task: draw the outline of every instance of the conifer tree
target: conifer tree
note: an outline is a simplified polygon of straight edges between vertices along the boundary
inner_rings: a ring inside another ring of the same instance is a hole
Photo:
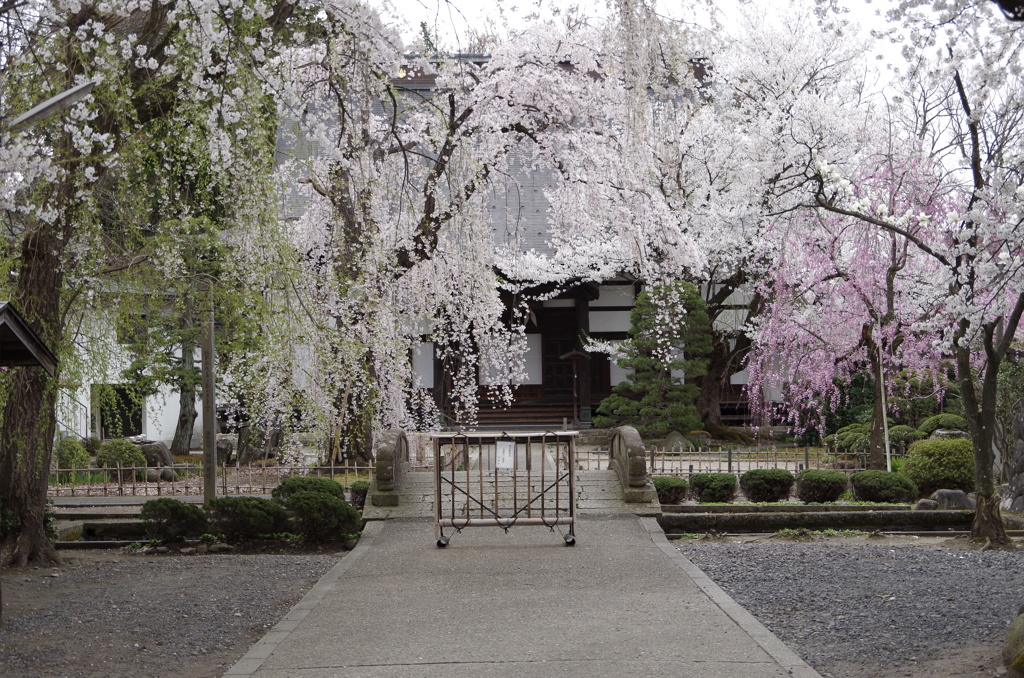
[[[614,387],[612,394],[601,403],[594,421],[596,427],[628,425],[635,427],[642,436],[660,438],[674,430],[685,433],[699,427],[701,421],[695,404],[700,389],[691,380],[706,373],[707,356],[711,349],[710,329],[706,305],[698,289],[689,282],[678,281],[658,285],[639,294],[631,314],[631,330],[623,348],[626,357],[619,360],[619,366],[635,370],[625,381]],[[674,374],[683,373],[684,379]]]

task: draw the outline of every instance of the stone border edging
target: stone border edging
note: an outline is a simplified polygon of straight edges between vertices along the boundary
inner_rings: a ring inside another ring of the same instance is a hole
[[[670,543],[655,518],[641,517],[639,519],[653,541],[674,563],[680,567],[709,598],[789,674],[798,678],[822,678],[820,674],[801,659],[798,655],[771,632],[748,611],[737,603],[720,587]]]
[[[329,589],[333,587],[337,581],[370,547],[376,537],[384,527],[383,521],[367,522],[356,548],[349,552],[310,589],[302,599],[292,607],[284,617],[247,651],[223,676],[226,677],[251,676],[260,669],[263,663],[323,598]]]

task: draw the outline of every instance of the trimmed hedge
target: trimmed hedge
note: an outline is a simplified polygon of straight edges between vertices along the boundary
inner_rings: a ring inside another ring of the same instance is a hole
[[[364,507],[367,495],[371,486],[369,482],[365,481],[353,481],[350,486],[352,505],[357,509],[361,511]]]
[[[342,499],[327,493],[302,490],[296,492],[287,498],[286,507],[294,513],[299,532],[309,541],[338,541],[361,530],[362,522],[360,512]]]
[[[846,490],[849,484],[849,479],[847,475],[839,471],[820,469],[808,469],[799,473],[796,478],[797,495],[800,500],[806,503],[824,503],[837,501]]]
[[[55,448],[54,452],[57,462],[58,468],[62,470],[67,469],[87,469],[90,464],[91,458],[88,451],[83,444],[72,438],[66,438],[59,441]]]
[[[939,429],[951,429],[969,432],[969,424],[963,417],[951,414],[939,414],[928,418],[923,421],[919,427],[919,430],[926,435],[930,435]]]
[[[924,432],[906,425],[898,425],[889,429],[889,437],[891,444],[902,450],[906,450],[909,445],[914,442],[928,437]]]
[[[264,534],[274,534],[288,531],[290,526],[287,512],[280,504],[263,498],[243,497],[222,497],[211,500],[208,512],[209,522],[213,532],[224,534],[230,538],[252,538]]]
[[[699,473],[691,476],[689,480],[691,486],[698,501],[702,503],[719,503],[731,501],[734,497],[737,485],[736,475],[725,473]]]
[[[882,503],[907,503],[915,500],[919,495],[916,485],[908,478],[900,473],[890,472],[879,470],[868,470],[852,474],[850,479],[856,498],[862,501]]]
[[[140,516],[144,523],[147,536],[165,541],[199,536],[206,531],[207,521],[206,513],[200,505],[190,504],[171,498],[158,498],[146,502],[140,512]]]
[[[654,476],[651,480],[657,492],[659,502],[663,504],[679,504],[684,501],[689,485],[685,479],[674,476]]]
[[[911,446],[899,471],[916,484],[922,495],[929,496],[937,489],[950,489],[970,492],[974,490],[974,455],[972,442],[967,439],[929,439],[915,442]]]
[[[136,479],[145,480],[145,470],[148,462],[138,446],[124,439],[112,439],[102,443],[96,455],[96,467],[112,469],[136,467]]]
[[[783,500],[789,497],[795,479],[792,473],[783,469],[754,469],[743,473],[739,480],[740,487],[750,502],[775,502]]]
[[[334,480],[315,476],[291,476],[282,480],[277,487],[273,488],[271,496],[281,502],[286,502],[291,495],[299,491],[320,492],[345,500],[344,486]]]

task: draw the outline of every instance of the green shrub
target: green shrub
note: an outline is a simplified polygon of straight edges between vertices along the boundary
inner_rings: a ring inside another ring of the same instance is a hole
[[[207,517],[202,507],[196,504],[190,504],[171,498],[158,498],[146,502],[141,509],[140,516],[144,523],[147,536],[165,541],[198,536],[205,532],[207,524]]]
[[[842,427],[835,432],[837,436],[845,433],[852,432],[864,434],[870,434],[870,423],[854,423],[846,426]]]
[[[342,499],[326,493],[302,490],[295,492],[288,497],[286,504],[287,508],[294,512],[299,531],[310,541],[334,541],[342,539],[347,535],[357,533],[362,527],[361,516],[355,508]]]
[[[88,469],[90,462],[90,455],[83,444],[72,438],[66,438],[59,441],[55,448],[54,452],[57,462],[58,469]]]
[[[868,470],[855,473],[851,476],[851,482],[857,499],[861,501],[884,503],[911,502],[919,496],[917,488],[911,480],[900,473],[892,473],[880,470]]]
[[[704,503],[715,503],[731,501],[735,493],[737,482],[736,476],[732,474],[714,473],[699,473],[690,477],[690,484],[699,502]]]
[[[223,497],[211,500],[208,512],[209,524],[212,532],[225,534],[228,538],[252,538],[262,534],[270,534],[288,531],[290,526],[287,512],[281,505],[270,500],[256,497]]]
[[[783,469],[754,469],[743,473],[739,480],[740,487],[750,502],[776,502],[788,498],[795,480],[793,474]]]
[[[958,489],[970,493],[974,488],[974,457],[972,441],[966,439],[929,439],[915,442],[911,445],[906,458],[899,471],[916,484],[922,495],[927,496],[939,489]]]
[[[839,451],[850,453],[859,451],[866,450],[870,442],[869,434],[857,431],[847,431],[836,435],[836,446]]]
[[[950,414],[939,414],[928,418],[923,421],[918,429],[927,436],[939,429],[950,429],[968,432],[969,428],[968,422],[961,416]]]
[[[136,479],[144,480],[147,463],[145,457],[136,445],[124,439],[114,439],[103,442],[96,455],[96,464],[98,468],[115,469],[136,467]]]
[[[279,485],[272,490],[271,495],[280,502],[284,502],[293,494],[300,491],[321,492],[344,500],[344,487],[333,479],[313,476],[291,476],[282,480]]]
[[[891,445],[901,450],[906,450],[911,443],[926,438],[926,434],[919,430],[906,425],[898,425],[889,429],[889,438]]]
[[[819,469],[808,469],[799,473],[796,479],[797,488],[796,492],[799,499],[806,503],[819,503],[834,502],[840,499],[849,486],[849,480],[846,474],[839,471]]]
[[[657,492],[660,503],[665,504],[680,504],[684,500],[689,486],[685,479],[674,476],[656,476],[652,478],[652,482]]]
[[[87,451],[91,456],[95,456],[98,452],[101,446],[102,442],[98,437],[93,436],[85,439],[83,444]]]
[[[366,481],[353,481],[350,486],[351,500],[352,505],[360,511],[363,509],[368,492],[370,488],[370,483]]]

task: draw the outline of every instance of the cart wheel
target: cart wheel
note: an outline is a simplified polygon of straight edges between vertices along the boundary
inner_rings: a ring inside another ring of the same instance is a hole
[[[450,537],[448,536],[442,536],[437,540],[436,544],[438,548],[445,548],[448,544]]]
[[[576,541],[574,535],[571,533],[567,533],[569,534],[564,535],[565,544],[567,547],[571,547],[575,545]]]

